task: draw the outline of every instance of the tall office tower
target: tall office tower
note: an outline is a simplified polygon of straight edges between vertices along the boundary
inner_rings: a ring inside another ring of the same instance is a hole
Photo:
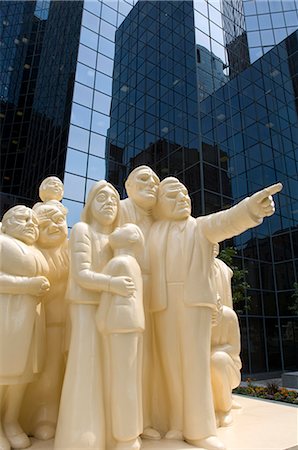
[[[239,52],[239,61],[241,61],[245,45],[247,45],[249,54],[249,60],[246,56],[246,61],[253,62],[259,58],[293,32],[298,29],[298,0],[221,0],[221,5],[224,17],[224,29],[228,50],[230,40],[238,45],[239,35],[244,45]],[[237,61],[230,59],[230,62],[233,68],[237,68]],[[240,32],[242,28],[245,32]]]
[[[208,141],[226,153],[227,157],[226,165],[231,186],[233,199],[237,201],[249,194],[281,180],[284,186],[282,192],[278,195],[276,213],[261,225],[234,239],[234,245],[239,249],[238,266],[248,270],[248,281],[251,287],[247,292],[252,297],[247,312],[240,317],[241,323],[244,371],[250,373],[278,372],[297,368],[298,311],[293,297],[294,285],[297,278],[298,220],[297,152],[298,146],[297,120],[298,116],[297,91],[298,30],[201,103],[201,130],[203,142]]]
[[[31,204],[38,194],[38,183],[49,174],[56,174],[63,178],[66,154],[74,76],[76,64],[82,7],[82,1],[60,2],[41,1],[1,1],[1,45],[2,65],[0,74],[1,78],[1,184],[1,204],[3,211],[17,202]]]

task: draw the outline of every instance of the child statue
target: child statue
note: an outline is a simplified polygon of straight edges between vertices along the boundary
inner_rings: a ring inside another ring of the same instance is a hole
[[[109,242],[114,252],[114,256],[105,267],[104,273],[113,277],[120,276],[130,277],[134,283],[135,289],[128,298],[111,292],[103,292],[96,316],[97,327],[103,337],[106,356],[105,361],[106,365],[104,370],[105,374],[106,406],[107,439],[112,438],[115,442],[113,448],[120,450],[139,450],[141,440],[137,437],[143,432],[142,399],[142,357],[143,333],[145,326],[143,303],[143,286],[141,270],[135,256],[137,252],[141,250],[144,245],[144,238],[140,229],[137,225],[129,223],[114,231],[109,237]]]

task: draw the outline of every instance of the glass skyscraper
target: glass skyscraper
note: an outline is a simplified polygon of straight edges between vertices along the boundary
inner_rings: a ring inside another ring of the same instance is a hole
[[[194,214],[204,214],[228,207],[245,196],[272,182],[282,181],[285,186],[277,206],[278,213],[263,225],[230,243],[239,248],[238,265],[247,269],[253,302],[250,310],[241,317],[243,340],[244,373],[278,372],[295,368],[297,341],[297,317],[289,306],[292,301],[293,285],[297,278],[297,196],[297,98],[297,32],[297,1],[238,0],[158,1],[111,0],[59,1],[1,1],[1,96],[3,131],[2,197],[5,209],[11,204],[36,201],[39,182],[48,174],[56,174],[65,180],[65,204],[69,210],[69,226],[77,222],[91,183],[101,178],[108,178],[124,196],[124,180],[131,169],[140,164],[150,164],[161,177],[176,175],[188,186],[193,203]]]

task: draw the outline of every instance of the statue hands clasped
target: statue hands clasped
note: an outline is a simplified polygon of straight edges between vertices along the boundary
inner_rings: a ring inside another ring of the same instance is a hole
[[[273,215],[275,211],[275,206],[272,195],[273,195],[281,191],[283,187],[282,183],[277,183],[272,185],[257,192],[248,198],[247,206],[251,215],[259,220],[264,218],[264,217]]]
[[[115,277],[111,277],[109,285],[109,292],[120,295],[120,296],[129,297],[132,295],[135,290],[135,286],[131,278],[126,276],[119,276]]]

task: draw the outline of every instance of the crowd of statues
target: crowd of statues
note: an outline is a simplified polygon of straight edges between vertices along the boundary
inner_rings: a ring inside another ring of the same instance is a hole
[[[128,198],[121,201],[115,188],[105,180],[97,181],[90,190],[79,222],[74,225],[68,242],[67,235],[67,209],[62,205],[63,185],[58,178],[50,176],[42,182],[39,192],[41,201],[30,208],[20,205],[11,208],[3,216],[0,237],[1,246],[0,297],[0,450],[30,447],[30,436],[44,440],[54,438],[54,449],[139,450],[143,439],[167,439],[184,440],[196,447],[212,450],[225,449],[217,436],[217,426],[228,426],[232,421],[233,398],[231,391],[240,383],[240,335],[237,317],[233,309],[231,287],[232,272],[218,257],[218,243],[259,224],[274,212],[273,195],[282,189],[280,183],[260,191],[227,210],[196,218],[191,217],[191,202],[186,188],[177,178],[168,177],[161,181],[151,168],[142,165],[131,172],[125,184]]]

